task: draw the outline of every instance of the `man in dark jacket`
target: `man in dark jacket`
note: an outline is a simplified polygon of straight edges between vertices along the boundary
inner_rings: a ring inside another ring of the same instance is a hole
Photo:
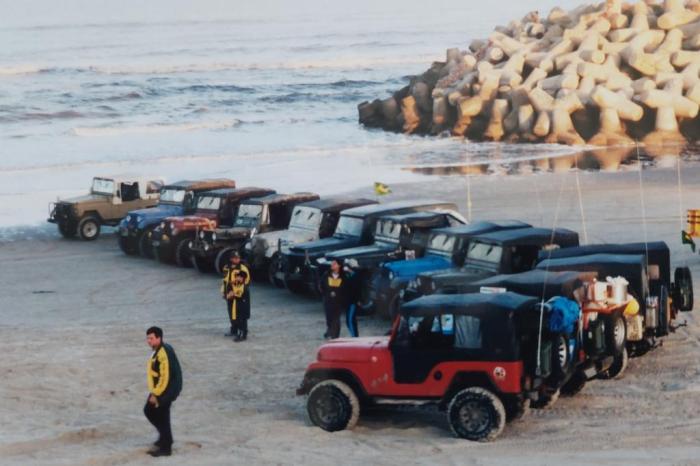
[[[241,262],[240,254],[235,251],[231,254],[229,265],[224,267],[224,274],[222,282],[221,291],[224,298],[227,302],[227,306],[231,327],[231,331],[230,335],[234,336],[234,341],[239,342],[247,339],[248,328],[247,323],[250,316],[250,297],[249,286],[251,279],[251,275],[248,267]]]
[[[147,344],[152,348],[153,352],[147,363],[147,378],[149,394],[144,409],[145,416],[158,431],[160,437],[154,444],[154,448],[147,452],[154,457],[171,455],[173,441],[170,420],[170,409],[172,404],[178,396],[182,388],[182,374],[179,362],[173,348],[162,341],[163,333],[161,328],[153,326],[147,330]]]
[[[340,319],[342,312],[347,310],[351,299],[350,295],[352,290],[349,274],[343,270],[341,262],[334,259],[331,263],[329,271],[325,273],[321,279],[321,285],[327,328],[324,338],[334,339],[339,337],[340,333]]]

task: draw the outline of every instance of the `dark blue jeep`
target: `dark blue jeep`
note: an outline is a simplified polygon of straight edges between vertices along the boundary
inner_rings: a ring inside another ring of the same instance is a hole
[[[194,202],[195,194],[211,190],[225,188],[235,188],[235,181],[228,179],[208,179],[195,181],[185,180],[166,185],[161,189],[159,202],[157,206],[151,208],[141,209],[129,212],[120,222],[117,236],[119,245],[124,253],[132,255],[139,254],[146,257],[153,257],[150,239],[150,235],[165,217],[186,215],[193,212],[196,207]]]
[[[404,292],[409,283],[414,282],[420,272],[424,272],[448,269],[452,267],[460,267],[464,263],[470,238],[482,234],[502,230],[529,227],[529,224],[514,220],[504,221],[482,221],[465,225],[434,229],[430,233],[423,257],[406,260],[398,260],[384,263],[374,271],[366,287],[367,299],[360,304],[364,312],[376,312],[382,315],[391,317],[395,315]]]

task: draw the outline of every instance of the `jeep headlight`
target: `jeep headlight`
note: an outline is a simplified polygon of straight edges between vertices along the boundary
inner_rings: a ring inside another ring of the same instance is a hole
[[[395,273],[393,271],[389,271],[388,276],[389,280],[393,280],[395,277]]]
[[[216,233],[213,233],[211,238],[213,242],[214,240],[214,243],[217,239],[217,237]]]
[[[175,228],[175,226],[173,222],[170,222],[169,227],[172,230],[176,229]]]
[[[250,251],[252,250],[252,246],[251,242],[249,242],[245,244],[244,248],[246,251]]]
[[[431,281],[430,286],[431,290],[434,291],[436,290],[436,283],[433,281]]]
[[[204,231],[200,231],[199,236],[199,238],[203,240],[205,236],[205,235]]]
[[[160,225],[160,227],[161,229],[165,229],[166,225],[165,222],[161,222]]]
[[[132,217],[131,215],[127,215],[126,217],[126,221],[129,222],[131,221]]]
[[[175,236],[179,233],[179,230],[176,228],[172,228],[172,223],[171,226],[171,233],[174,237]]]
[[[191,241],[190,240],[188,244],[189,248],[192,248],[193,246],[193,242]]]

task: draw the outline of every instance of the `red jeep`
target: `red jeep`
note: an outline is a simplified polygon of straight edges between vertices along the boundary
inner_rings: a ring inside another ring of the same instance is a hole
[[[500,434],[506,422],[521,416],[527,408],[531,398],[536,398],[539,386],[552,370],[552,335],[540,330],[540,308],[538,299],[509,292],[492,294],[429,295],[402,306],[389,336],[333,340],[321,346],[316,361],[309,366],[297,395],[308,394],[307,409],[311,422],[327,431],[337,431],[353,427],[359,418],[361,407],[376,404],[433,404],[446,411],[448,421],[455,436],[471,440],[492,440]]]

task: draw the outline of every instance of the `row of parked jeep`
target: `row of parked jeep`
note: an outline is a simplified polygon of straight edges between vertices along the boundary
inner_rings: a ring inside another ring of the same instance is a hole
[[[307,394],[307,409],[311,422],[330,432],[353,427],[364,407],[380,404],[428,404],[446,410],[449,424],[458,437],[483,441],[499,436],[506,422],[520,417],[530,408],[548,408],[560,395],[575,395],[589,380],[617,378],[624,372],[629,357],[644,355],[672,330],[679,312],[693,309],[693,286],[689,268],[671,268],[669,249],[665,242],[580,245],[577,232],[559,228],[539,228],[520,221],[483,221],[468,224],[451,202],[423,200],[384,203],[347,197],[323,197],[310,193],[280,194],[265,188],[237,188],[232,180],[185,181],[161,186],[157,205],[153,195],[155,180],[124,181],[96,177],[90,196],[55,203],[50,218],[64,235],[94,239],[99,233],[99,223],[117,225],[117,218],[81,207],[81,201],[124,207],[126,192],[147,207],[122,213],[117,237],[122,251],[205,270],[220,270],[233,250],[241,250],[257,277],[296,292],[318,294],[319,279],[333,259],[341,259],[355,272],[356,304],[364,313],[375,313],[392,318],[392,329],[389,336],[331,341],[323,345],[307,370],[298,394]]]

